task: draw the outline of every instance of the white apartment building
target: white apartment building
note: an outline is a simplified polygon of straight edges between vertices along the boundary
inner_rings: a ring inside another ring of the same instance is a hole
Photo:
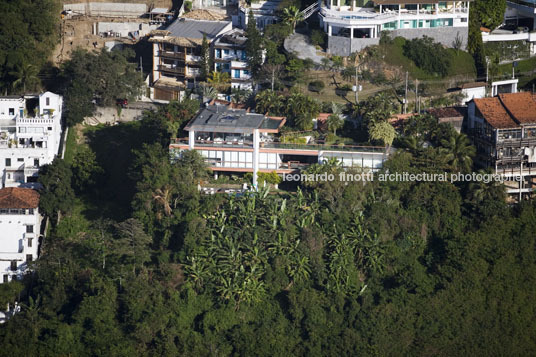
[[[244,31],[239,29],[234,29],[225,33],[215,40],[213,46],[214,70],[220,72],[225,72],[229,73],[231,86],[233,88],[251,90],[252,86],[251,75],[249,71],[247,60],[247,56],[245,48],[245,44],[247,39]]]
[[[63,97],[50,92],[46,92],[38,96],[10,97],[0,97],[0,169],[1,187],[9,187],[22,186],[33,187],[40,166],[51,162],[58,153],[62,133],[61,121]]]
[[[371,1],[359,0],[324,0],[319,13],[321,24],[328,35],[328,53],[345,56],[369,46],[379,44],[381,31],[393,31],[393,37],[400,36],[409,39],[418,38],[424,35],[431,37],[436,41],[452,48],[457,37],[462,42],[462,48],[466,46],[468,34],[469,1],[408,0],[375,0]]]
[[[41,222],[42,218],[38,210],[39,200],[39,194],[34,190],[27,188],[13,188],[0,188],[0,283],[6,283],[15,278],[19,278],[28,271],[28,264],[37,258]]]

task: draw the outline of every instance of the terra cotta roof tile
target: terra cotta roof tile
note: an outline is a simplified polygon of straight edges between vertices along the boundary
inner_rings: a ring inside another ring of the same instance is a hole
[[[21,188],[14,187],[10,188],[6,188],[0,189],[0,208],[5,209],[24,209],[37,208],[39,204],[39,200],[40,196],[38,192],[32,189],[26,188]]]

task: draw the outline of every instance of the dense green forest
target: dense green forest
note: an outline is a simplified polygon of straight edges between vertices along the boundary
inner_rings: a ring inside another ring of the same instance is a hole
[[[21,93],[30,90],[35,90],[40,86],[41,80],[39,73],[47,62],[55,46],[59,41],[59,19],[60,5],[58,0],[0,0],[0,59],[0,92],[5,93]]]
[[[194,114],[196,102],[173,103],[139,122],[86,129],[87,143],[46,168],[39,178],[45,187],[42,200],[49,209],[61,211],[61,218],[45,241],[34,273],[22,282],[0,285],[0,304],[20,299],[24,305],[22,311],[0,328],[1,356],[66,355],[87,356],[180,355],[277,355],[529,355],[535,350],[536,328],[534,320],[536,207],[531,201],[511,206],[505,203],[504,191],[496,184],[434,182],[310,183],[284,195],[262,190],[242,196],[200,195],[195,185],[208,174],[199,155],[191,151],[173,164],[168,160],[168,136]],[[383,170],[394,172],[433,172],[466,170],[472,149],[450,128],[422,118],[407,127],[397,145],[404,148],[390,158]],[[311,167],[311,172],[342,170],[336,162]],[[56,191],[69,199],[58,202]],[[427,148],[417,141],[429,141]]]

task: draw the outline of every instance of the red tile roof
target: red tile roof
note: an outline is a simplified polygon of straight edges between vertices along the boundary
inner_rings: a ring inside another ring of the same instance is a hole
[[[501,102],[498,97],[492,97],[488,98],[474,99],[475,105],[482,115],[488,124],[497,129],[510,128],[514,128],[519,126],[512,118],[503,106]]]
[[[531,124],[536,123],[536,96],[529,92],[519,92],[521,93],[499,94],[499,98],[502,104],[513,118],[520,124]]]
[[[22,209],[37,208],[39,203],[39,198],[40,196],[38,192],[32,189],[26,188],[4,188],[0,190],[0,209]]]
[[[536,124],[536,96],[528,92],[522,92],[518,93],[499,94],[499,97],[474,99],[474,103],[486,121],[493,127],[498,129],[511,128],[515,128],[525,124]]]

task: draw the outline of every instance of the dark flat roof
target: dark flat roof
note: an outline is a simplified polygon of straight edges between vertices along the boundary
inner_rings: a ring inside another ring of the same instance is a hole
[[[252,133],[255,129],[268,130],[277,130],[281,124],[281,120],[273,119],[257,113],[250,113],[243,109],[232,109],[225,106],[217,105],[213,105],[202,109],[200,113],[184,128],[189,131],[217,132],[230,133]]]
[[[205,21],[181,18],[178,18],[170,25],[165,29],[171,33],[170,36],[198,39],[202,39],[205,34],[208,40],[217,36],[224,28],[231,23],[228,21]]]

